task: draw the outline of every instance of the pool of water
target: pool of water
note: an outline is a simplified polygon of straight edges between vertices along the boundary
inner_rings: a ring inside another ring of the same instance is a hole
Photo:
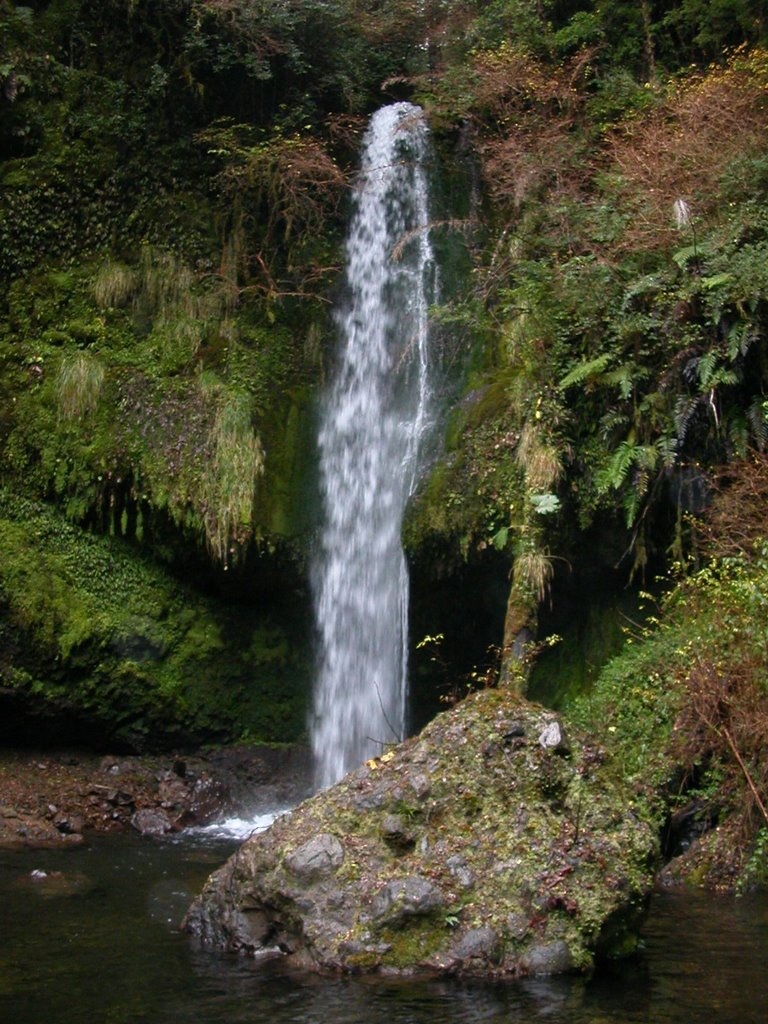
[[[639,957],[590,979],[562,978],[488,985],[445,980],[394,981],[370,978],[323,978],[297,973],[285,961],[255,962],[199,950],[177,927],[185,909],[208,875],[234,848],[233,840],[198,836],[162,842],[123,836],[103,839],[66,851],[0,852],[0,1021],[12,1024],[122,1024],[186,1022],[197,1024],[412,1024],[520,1024],[537,1021],[561,1024],[764,1024],[768,1018],[768,900],[764,896],[734,900],[696,894],[661,894],[655,898],[644,932],[645,948]]]

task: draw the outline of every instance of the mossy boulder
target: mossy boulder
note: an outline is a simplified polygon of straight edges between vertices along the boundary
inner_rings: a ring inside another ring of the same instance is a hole
[[[207,945],[254,954],[280,951],[309,969],[409,973],[417,970],[494,977],[590,970],[597,956],[625,952],[632,946],[650,891],[657,854],[655,830],[633,807],[604,754],[569,727],[567,742],[551,743],[553,734],[565,735],[554,714],[503,689],[480,691],[438,717],[420,734],[372,761],[277,820],[267,832],[251,837],[211,879],[188,913],[183,926]],[[393,820],[398,819],[397,836],[408,835],[408,842],[392,842]]]

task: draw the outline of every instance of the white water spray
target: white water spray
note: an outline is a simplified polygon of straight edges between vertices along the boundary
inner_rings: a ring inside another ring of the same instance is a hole
[[[319,637],[319,652],[312,732],[317,784],[325,787],[390,743],[403,738],[406,706],[408,575],[400,538],[403,509],[415,483],[419,450],[429,419],[427,308],[434,289],[434,265],[428,230],[428,192],[424,164],[429,138],[421,109],[405,102],[380,109],[371,120],[363,145],[362,163],[346,249],[348,300],[337,316],[341,347],[339,364],[325,401],[319,436],[323,521],[321,544],[313,570],[314,604]]]

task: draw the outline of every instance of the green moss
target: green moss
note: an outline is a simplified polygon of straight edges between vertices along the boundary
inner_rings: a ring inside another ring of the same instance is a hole
[[[445,944],[446,938],[450,933],[450,928],[443,918],[431,916],[414,919],[406,923],[403,927],[396,929],[382,929],[379,936],[380,940],[392,947],[383,956],[379,953],[379,959],[383,964],[401,969],[411,968],[425,961]]]
[[[14,662],[1,665],[7,685],[33,698],[40,712],[63,710],[91,721],[95,736],[112,736],[135,745],[198,739],[234,739],[244,734],[259,741],[292,741],[303,733],[305,710],[305,656],[289,641],[284,628],[246,608],[227,608],[195,594],[122,542],[85,533],[42,506],[4,492],[0,493],[0,594],[8,627],[13,630],[20,652]]]

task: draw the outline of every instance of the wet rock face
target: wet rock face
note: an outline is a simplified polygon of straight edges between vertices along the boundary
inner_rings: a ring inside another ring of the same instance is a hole
[[[252,838],[212,877],[187,914],[184,926],[205,944],[260,955],[280,952],[311,969],[405,973],[422,970],[490,977],[548,974],[590,969],[596,952],[627,951],[644,909],[656,855],[656,836],[615,781],[610,764],[553,714],[501,689],[480,692],[436,719],[420,735],[366,765],[276,821],[268,831]]]

